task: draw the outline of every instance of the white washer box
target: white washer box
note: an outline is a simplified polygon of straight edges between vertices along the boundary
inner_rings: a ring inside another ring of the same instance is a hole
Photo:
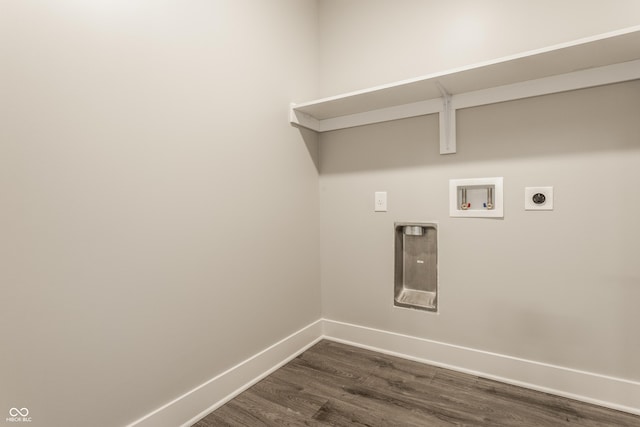
[[[450,217],[480,217],[503,218],[503,177],[493,177],[489,178],[457,179],[450,179]]]

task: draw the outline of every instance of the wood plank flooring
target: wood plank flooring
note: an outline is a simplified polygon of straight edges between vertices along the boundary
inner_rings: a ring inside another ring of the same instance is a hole
[[[402,359],[325,340],[320,342],[289,363],[198,422],[192,427],[231,426],[443,426],[617,426],[640,426],[640,417],[556,396]]]

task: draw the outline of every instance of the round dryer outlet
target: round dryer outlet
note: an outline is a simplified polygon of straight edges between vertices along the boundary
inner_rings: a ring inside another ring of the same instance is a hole
[[[525,210],[553,210],[553,187],[525,187]]]

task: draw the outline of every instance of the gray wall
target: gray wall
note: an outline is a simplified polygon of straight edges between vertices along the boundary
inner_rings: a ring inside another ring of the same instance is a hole
[[[632,328],[639,321],[634,302],[639,300],[640,269],[633,258],[638,251],[634,183],[638,181],[639,82],[461,111],[458,116],[459,155],[438,156],[436,116],[431,116],[330,133],[321,138],[319,196],[316,137],[288,126],[287,104],[427,73],[638,23],[639,2],[513,1],[226,0],[197,2],[26,0],[0,2],[0,339],[0,417],[14,406],[30,408],[34,426],[69,425],[117,426],[133,421],[322,316],[330,318],[638,380],[639,341]],[[392,308],[392,223],[396,220],[438,220],[441,226],[441,313],[436,315]],[[447,213],[447,179],[504,175],[506,192],[505,220],[449,219]],[[522,212],[522,189],[526,185],[555,185],[556,211],[548,213]],[[374,215],[372,197],[375,190],[389,190],[390,212]],[[532,260],[548,267],[542,277],[531,276]]]
[[[640,380],[640,339],[635,326],[640,323],[640,266],[636,259],[640,249],[639,201],[635,196],[640,178],[640,81],[458,111],[458,155],[438,155],[438,121],[435,115],[325,133],[320,138],[320,183],[323,314],[326,318],[633,380]],[[485,2],[349,1],[327,0],[320,2],[323,96],[414,76],[639,23],[638,2],[527,2]],[[393,308],[393,221],[437,221],[440,225],[440,314]],[[448,211],[448,179],[503,176],[505,181],[505,216],[503,220],[450,218]],[[555,186],[555,210],[551,212],[524,212],[524,186]],[[447,31],[454,31],[456,20],[477,12],[482,17],[475,21],[477,34],[467,34],[470,45],[476,37],[483,42],[452,50]],[[373,213],[373,192],[388,191],[389,213]]]
[[[319,0],[321,88],[322,96],[328,96],[468,65],[636,25],[640,23],[640,3],[636,0],[379,0]]]
[[[28,407],[34,426],[120,426],[144,415],[320,317],[319,263],[317,146],[310,134],[305,141],[287,122],[288,104],[294,98],[309,99],[318,96],[317,14],[315,1],[287,0],[169,1],[21,1],[0,1],[0,349],[0,417],[6,417],[10,407]]]

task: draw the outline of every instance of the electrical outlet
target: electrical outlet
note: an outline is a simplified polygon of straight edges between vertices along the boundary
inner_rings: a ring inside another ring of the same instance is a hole
[[[374,205],[374,211],[377,212],[386,212],[387,210],[387,192],[375,192]]]
[[[525,187],[525,210],[553,210],[553,187]]]

